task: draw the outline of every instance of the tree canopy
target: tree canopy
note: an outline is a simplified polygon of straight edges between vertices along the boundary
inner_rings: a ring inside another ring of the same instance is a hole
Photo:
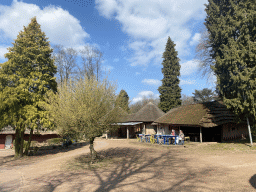
[[[107,78],[102,81],[97,81],[95,76],[94,78],[87,78],[76,80],[72,80],[70,79],[68,83],[64,83],[63,85],[58,87],[58,93],[50,92],[45,96],[45,98],[48,104],[44,108],[49,111],[51,117],[54,121],[57,127],[57,131],[62,135],[68,135],[72,134],[73,136],[80,137],[84,136],[90,140],[90,147],[93,158],[94,151],[93,144],[94,138],[100,136],[108,130],[113,129],[112,123],[118,122],[118,114],[113,110],[116,96],[115,95],[115,85],[111,82],[107,80]],[[108,115],[111,110],[111,115]]]
[[[129,113],[129,105],[128,107],[129,101],[129,97],[126,91],[125,90],[121,90],[118,96],[117,95],[115,106],[119,106],[120,107],[128,113]]]
[[[246,118],[249,126],[248,118],[251,122],[255,122],[256,116],[256,105],[255,101],[256,93],[256,47],[255,41],[256,37],[255,28],[256,16],[256,6],[255,2],[250,0],[246,1],[236,1],[232,0],[228,1],[223,0],[219,1],[215,0],[209,0],[209,4],[205,6],[207,15],[205,24],[209,33],[209,39],[211,47],[211,56],[215,61],[215,65],[212,67],[217,77],[217,87],[220,95],[227,108],[231,109],[236,116],[237,122],[242,122]]]
[[[165,49],[165,51],[163,54],[163,60],[162,64],[163,66],[162,71],[163,75],[162,84],[158,89],[158,90],[160,94],[160,100],[159,107],[163,112],[167,112],[171,109],[177,106],[181,105],[181,89],[179,85],[180,81],[178,77],[180,76],[180,66],[179,62],[180,60],[178,57],[178,53],[175,49],[175,45],[176,46],[169,36],[167,42]]]
[[[205,88],[202,90],[195,90],[195,92],[191,94],[195,95],[193,97],[193,99],[195,103],[199,103],[211,101],[217,96],[211,89]]]
[[[10,125],[15,128],[16,132],[15,147],[15,154],[21,156],[23,155],[23,135],[26,128],[30,128],[32,131],[40,126],[40,124],[50,129],[52,125],[48,118],[48,113],[38,105],[44,103],[44,95],[50,90],[57,91],[57,84],[54,76],[56,72],[56,67],[51,57],[52,50],[49,45],[45,33],[41,31],[40,26],[37,22],[35,16],[27,27],[24,26],[24,31],[20,32],[12,47],[8,48],[9,52],[4,55],[8,60],[7,62],[0,64],[0,118],[1,128],[5,126]]]

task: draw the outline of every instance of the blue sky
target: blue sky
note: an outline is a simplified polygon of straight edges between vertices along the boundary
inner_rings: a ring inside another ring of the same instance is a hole
[[[155,97],[159,97],[158,87],[160,86],[163,76],[161,72],[162,55],[164,51],[168,36],[175,42],[181,67],[180,86],[183,94],[191,96],[195,89],[200,90],[204,88],[214,88],[216,79],[212,74],[208,82],[206,76],[203,80],[197,72],[198,68],[198,63],[194,61],[195,52],[195,48],[200,38],[200,34],[206,14],[204,10],[208,0],[107,0],[24,0],[20,1],[16,0],[0,0],[0,63],[5,62],[4,54],[7,53],[7,47],[11,47],[18,34],[23,28],[29,24],[32,17],[36,16],[41,28],[49,39],[51,45],[61,44],[65,47],[71,47],[78,50],[87,44],[96,46],[103,54],[103,60],[102,65],[103,69],[110,71],[109,79],[117,82],[117,95],[121,89],[126,90],[130,98],[131,103],[141,100],[143,96],[147,96],[151,94]]]

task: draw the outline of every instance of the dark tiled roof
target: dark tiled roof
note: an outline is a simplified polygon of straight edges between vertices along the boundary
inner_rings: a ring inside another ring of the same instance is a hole
[[[149,103],[139,110],[137,113],[129,115],[127,119],[128,121],[133,122],[152,122],[158,118],[164,115],[165,113],[161,110],[154,104],[150,102]]]
[[[231,113],[226,107],[222,101],[216,101],[212,102],[208,102],[197,104],[188,105],[182,106],[177,107],[172,109],[163,116],[154,121],[157,123],[160,123],[185,125],[196,125],[204,127],[212,127],[220,125],[225,123],[234,122],[234,114]]]

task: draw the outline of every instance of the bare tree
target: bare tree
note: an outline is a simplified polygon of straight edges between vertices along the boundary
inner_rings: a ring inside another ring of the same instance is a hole
[[[87,45],[79,52],[81,53],[82,63],[82,67],[79,67],[80,77],[84,77],[85,76],[90,79],[93,76],[95,76],[97,81],[98,81],[101,75],[101,66],[102,56],[103,56],[102,52],[98,50],[95,46],[91,46]]]
[[[153,94],[150,95],[148,97],[144,96],[143,96],[142,100],[139,101],[135,103],[130,105],[130,111],[131,113],[135,113],[139,111],[142,108],[148,103],[151,102],[155,104],[157,107],[160,101],[160,99],[159,98],[155,98]]]
[[[204,26],[201,30],[201,36],[199,42],[199,43],[196,47],[196,54],[194,58],[194,61],[198,62],[198,75],[201,71],[202,72],[202,76],[200,77],[204,78],[207,74],[207,81],[208,81],[211,75],[212,73],[213,75],[213,70],[211,66],[213,66],[215,65],[214,60],[211,56],[211,46],[209,43],[209,34],[206,27]]]
[[[193,98],[192,96],[188,96],[184,94],[182,94],[182,99],[181,97],[182,101],[182,105],[185,105],[196,104],[196,103]]]
[[[57,67],[57,78],[58,76],[58,79],[62,85],[64,81],[68,82],[69,78],[73,77],[71,76],[78,73],[76,69],[77,65],[76,59],[78,54],[76,50],[72,48],[64,48],[64,46],[60,45],[56,45],[54,46],[53,47],[54,51],[53,58],[55,59],[55,63]]]

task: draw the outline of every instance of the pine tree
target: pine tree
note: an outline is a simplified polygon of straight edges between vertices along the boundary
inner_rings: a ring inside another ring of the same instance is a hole
[[[54,75],[56,72],[56,67],[53,60],[51,58],[52,49],[50,47],[44,32],[41,31],[40,26],[37,22],[35,16],[27,27],[24,26],[24,31],[20,32],[12,47],[7,49],[10,51],[4,55],[8,60],[7,62],[0,64],[0,118],[1,128],[4,126],[10,125],[14,127],[16,131],[15,144],[15,156],[23,156],[23,138],[25,129],[29,127],[32,136],[34,130],[42,126],[49,128],[52,124],[48,117],[48,112],[44,110],[38,105],[43,105],[44,100],[43,97],[48,90],[57,91],[57,84]]]
[[[241,122],[246,118],[247,120],[249,133],[250,135],[250,129],[249,120],[254,124],[256,117],[256,106],[255,102],[256,94],[256,46],[255,42],[256,36],[255,30],[256,14],[256,6],[254,2],[250,0],[244,1],[236,1],[232,0],[228,1],[224,0],[219,1],[215,0],[209,0],[209,4],[206,7],[207,16],[205,25],[210,33],[209,37],[212,48],[211,56],[215,59],[216,63],[213,69],[217,77],[217,88],[222,99],[226,106],[233,111],[236,116],[236,122]]]
[[[214,92],[211,89],[205,88],[202,90],[195,90],[195,92],[191,94],[195,95],[193,97],[194,102],[197,103],[208,102],[213,100],[214,96],[216,96]]]
[[[178,77],[180,76],[180,66],[179,62],[180,60],[177,56],[178,54],[174,47],[176,46],[169,36],[168,39],[166,46],[164,54],[163,52],[163,57],[164,59],[162,63],[163,66],[162,71],[164,77],[162,80],[162,84],[158,89],[158,90],[160,94],[160,100],[159,107],[162,111],[166,112],[175,107],[181,105],[181,88],[179,87],[179,83],[180,81]]]
[[[115,106],[119,106],[120,107],[128,113],[129,113],[129,109],[130,110],[128,105],[129,103],[129,97],[126,91],[125,90],[121,90],[118,96],[117,97],[116,101]]]

